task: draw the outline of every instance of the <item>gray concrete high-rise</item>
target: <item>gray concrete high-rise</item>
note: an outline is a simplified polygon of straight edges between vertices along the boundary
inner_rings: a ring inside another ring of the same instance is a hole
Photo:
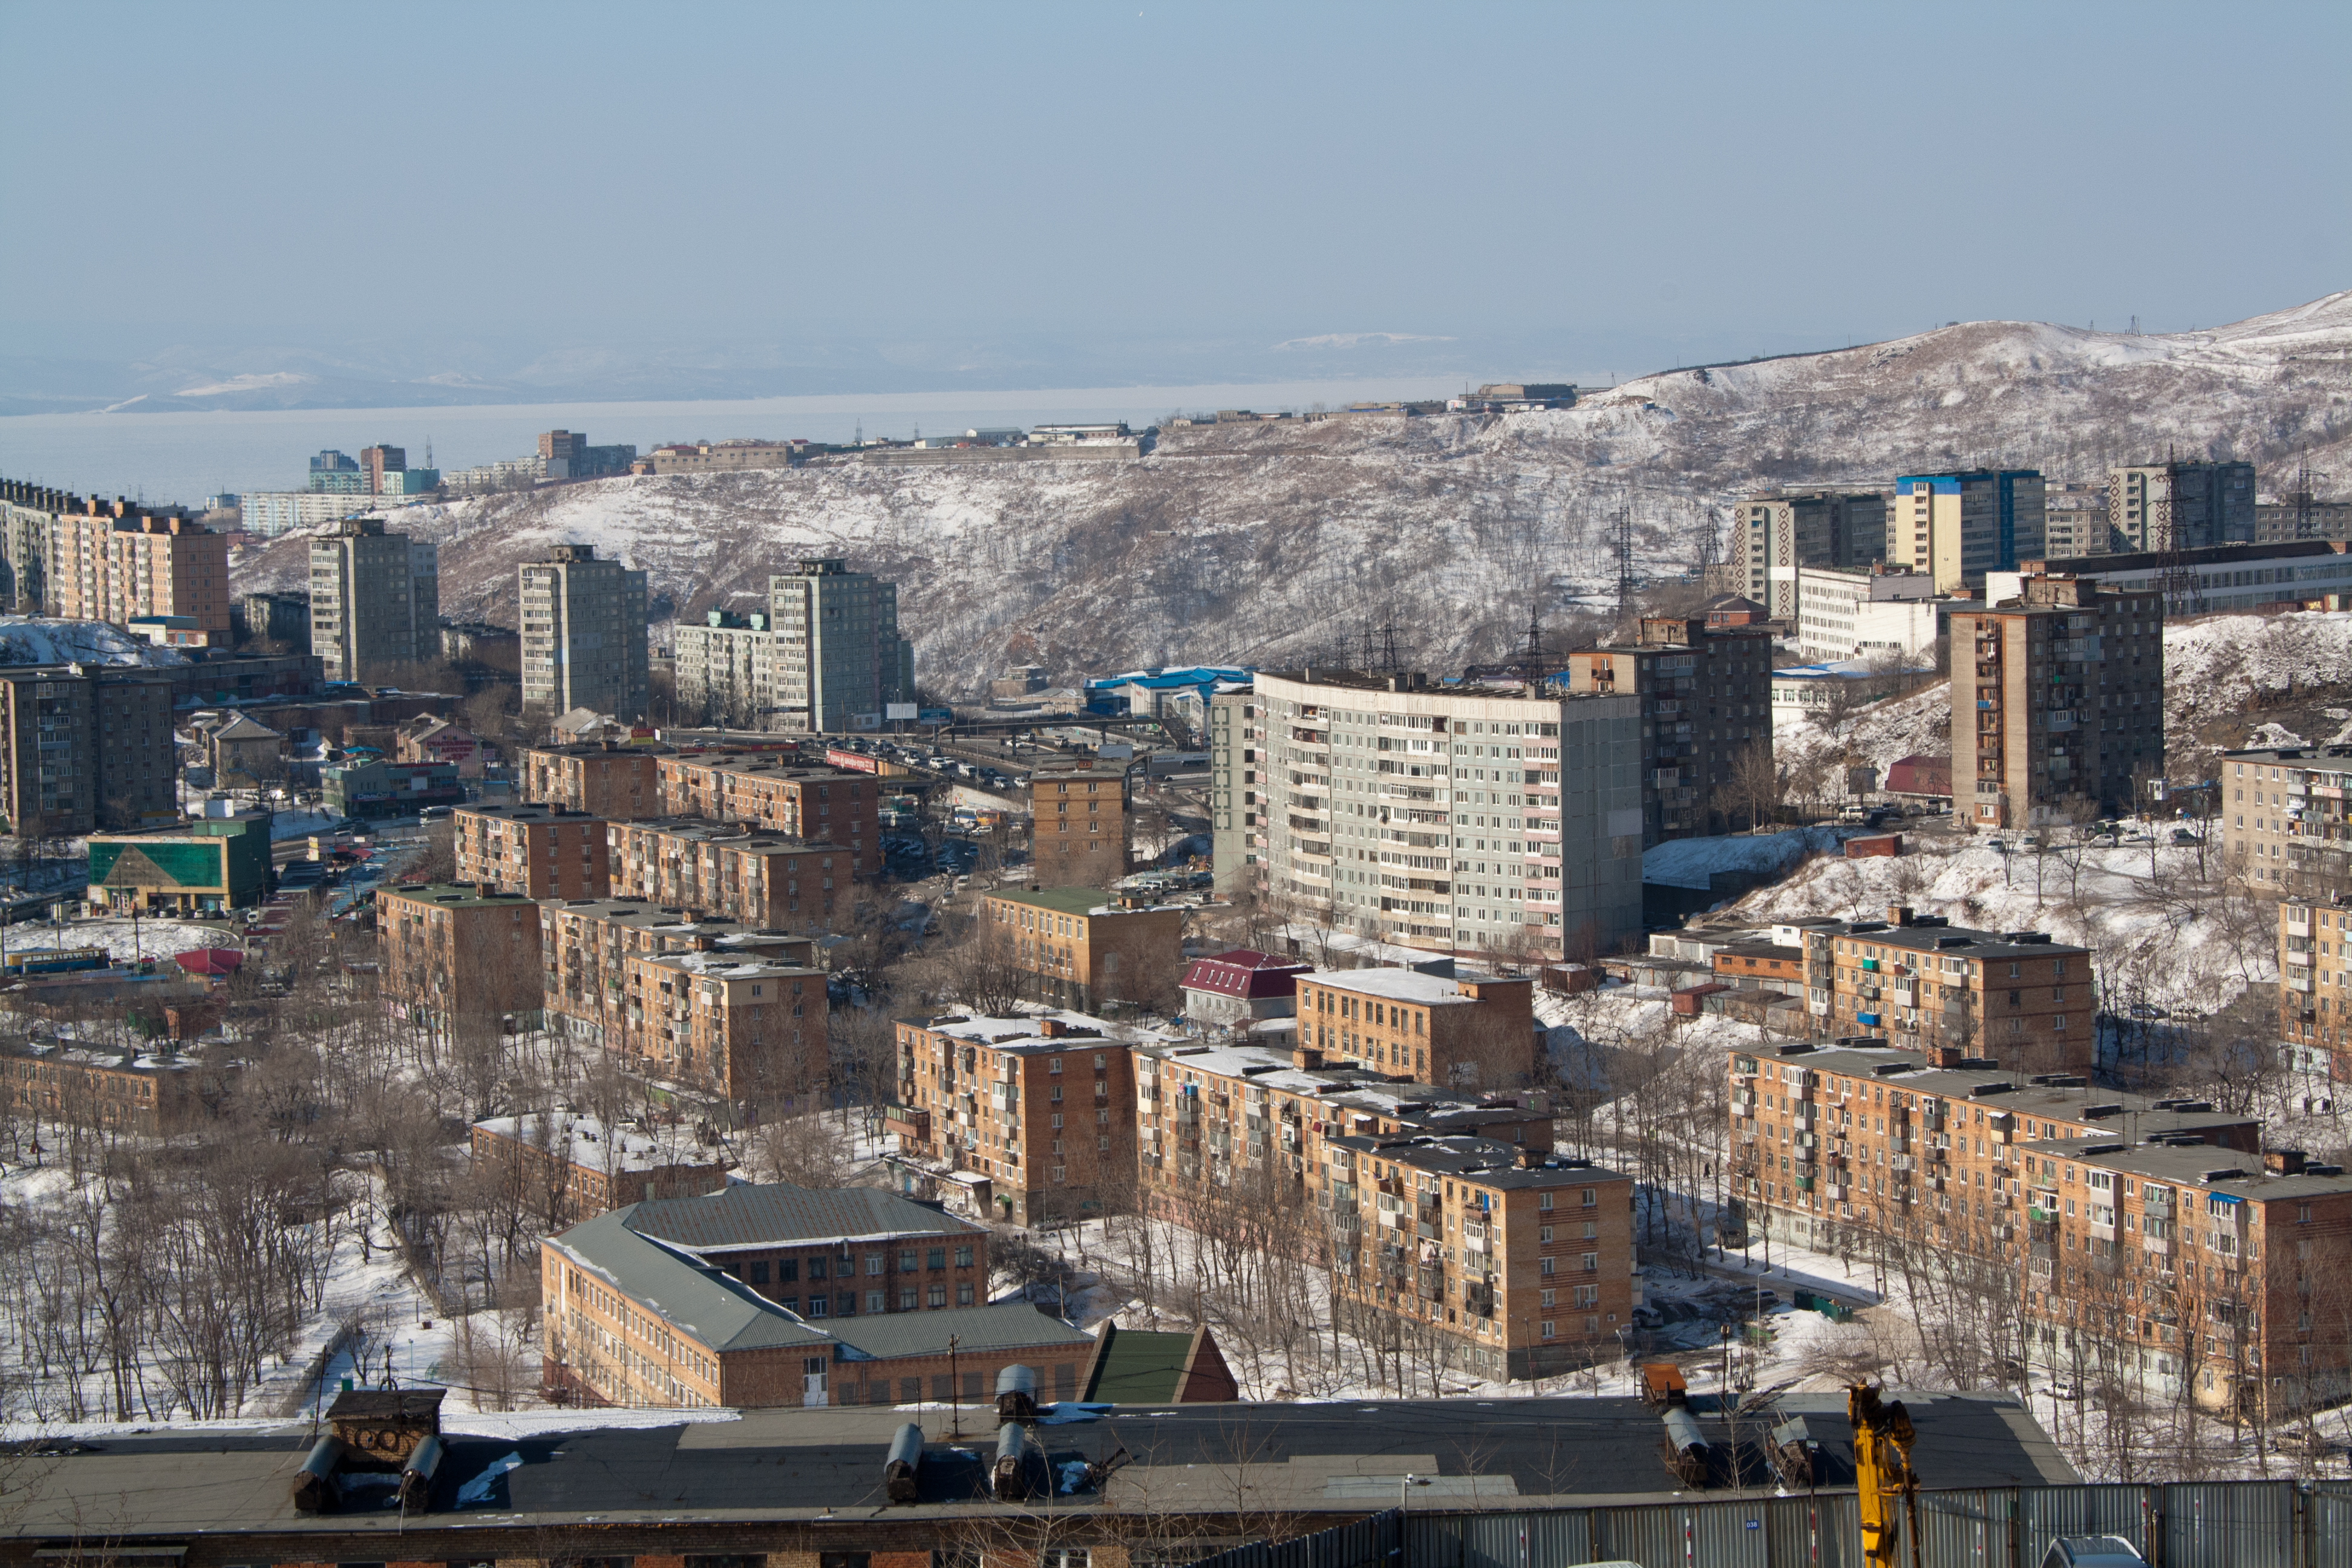
[[[558,544],[546,560],[519,566],[521,700],[524,705],[555,715],[583,708],[627,721],[645,717],[648,698],[647,590],[646,573],[596,556],[592,544]]]
[[[382,519],[347,518],[310,543],[310,633],[311,652],[320,658],[324,679],[363,682],[381,671],[437,660],[440,657],[436,546],[387,531]]]
[[[878,722],[889,702],[913,700],[911,645],[899,637],[895,584],[848,570],[843,558],[804,559],[794,572],[770,578],[770,611],[773,631],[772,699],[781,728],[831,732],[847,731],[860,716],[872,715]]]
[[[2110,469],[2107,484],[2109,526],[2121,552],[2162,552],[2255,542],[2257,530],[2255,468],[2247,462],[2171,461]]]

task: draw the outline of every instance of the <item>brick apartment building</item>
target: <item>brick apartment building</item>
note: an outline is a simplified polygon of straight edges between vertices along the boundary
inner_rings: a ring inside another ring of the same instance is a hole
[[[2038,574],[2021,578],[2021,598],[1951,617],[1951,735],[1955,822],[1983,829],[2034,826],[2069,816],[2082,820],[2136,810],[2139,779],[2161,776],[2164,758],[2162,614],[2155,593],[2102,594],[2094,578]]]
[[[173,726],[173,681],[169,671],[108,666],[21,666],[0,670],[0,806],[8,833],[22,837],[83,836],[97,830],[128,830],[177,821],[177,762]]]
[[[1297,977],[1298,1043],[1329,1061],[1349,1061],[1396,1078],[1417,1081],[1502,1089],[1525,1084],[1536,1068],[1531,978],[1490,973],[1442,961],[1419,967],[1318,971]]]
[[[537,1214],[560,1229],[617,1207],[654,1198],[677,1198],[718,1192],[728,1184],[732,1163],[722,1146],[702,1142],[679,1127],[610,1126],[593,1117],[563,1110],[543,1110],[479,1121],[471,1127],[471,1157],[478,1171],[498,1167]]]
[[[743,922],[753,929],[831,927],[853,909],[856,860],[845,844],[807,841],[730,823],[679,817],[614,823],[608,827],[612,894]]]
[[[2089,952],[2032,932],[2000,933],[1950,926],[1940,917],[1915,916],[1907,907],[1894,907],[1885,921],[1816,925],[1803,931],[1805,995],[1818,1031],[1837,1037],[1870,1036],[1899,1048],[1926,1054],[1990,1058],[2026,1072],[2088,1071],[2095,1057],[2095,998]]]
[[[625,821],[663,815],[657,761],[668,752],[667,748],[576,745],[527,749],[521,756],[519,784],[524,800],[541,805],[556,805],[610,821]]]
[[[743,1184],[708,1196],[644,1202],[590,1220],[541,1244],[547,1320],[546,1380],[595,1404],[642,1406],[893,1405],[929,1399],[984,1403],[1001,1367],[1018,1362],[1039,1369],[1046,1384],[1072,1398],[1093,1343],[1085,1334],[1022,1303],[986,1307],[987,1230],[876,1188],[816,1189]]]
[[[544,901],[538,905],[547,1026],[625,1058],[637,1054],[635,1021],[630,1012],[631,959],[684,952],[709,952],[790,966],[808,966],[815,963],[814,940],[751,931],[732,920],[687,921],[678,911],[629,900]]]
[[[1040,882],[1068,888],[1108,887],[1129,873],[1131,785],[1124,764],[1097,763],[1088,765],[1058,764],[1041,762],[1030,773],[1032,863]]]
[[[2262,1128],[2256,1117],[2221,1112],[2206,1102],[2158,1100],[2090,1086],[2080,1074],[2021,1077],[1979,1058],[1959,1067],[1931,1067],[1885,1050],[1787,1046],[1774,1055],[1735,1052],[1730,1060],[1730,1165],[1754,1226],[1768,1222],[1772,1234],[1804,1246],[1835,1246],[1843,1230],[1885,1228],[1899,1219],[1940,1245],[1965,1241],[1974,1227],[2021,1225],[2023,1204],[2022,1144],[2064,1139],[2189,1140],[2246,1153],[2259,1150]]]
[[[1756,1223],[1806,1246],[1853,1246],[1885,1237],[1963,1251],[2009,1265],[2032,1327],[2031,1361],[2060,1376],[2109,1369],[2170,1396],[2189,1392],[2200,1404],[2274,1413],[2343,1398],[2347,1384],[2341,1291],[2352,1269],[2352,1179],[2294,1151],[2262,1152],[2260,1121],[2197,1101],[2149,1100],[2062,1074],[2021,1081],[1988,1065],[1926,1069],[1879,1050],[1820,1050],[1800,1045],[1766,1058],[1737,1052],[1730,1062],[1732,1173]]]
[[[429,1029],[445,1033],[465,1026],[497,1027],[509,1016],[520,1021],[537,1019],[542,1002],[539,907],[526,897],[475,884],[409,884],[379,890],[376,896],[377,927],[383,952],[383,987],[395,1011]]]
[[[118,500],[109,505],[90,497],[82,510],[58,513],[54,531],[54,554],[48,569],[48,589],[55,614],[63,618],[102,621],[124,626],[135,618],[162,617],[174,623],[163,634],[173,646],[226,646],[231,633],[227,539],[184,514],[142,511]]]
[[[734,823],[813,842],[846,846],[851,858],[850,877],[858,878],[878,861],[876,778],[843,770],[805,767],[767,757],[736,752],[705,752],[657,758],[659,815]]]
[[[1640,774],[1644,848],[1668,839],[1750,826],[1754,805],[1740,797],[1735,772],[1743,752],[1759,747],[1768,765],[1772,743],[1770,710],[1771,633],[1763,627],[1710,628],[1703,618],[1642,617],[1636,642],[1580,650],[1570,655],[1570,689],[1580,694],[1631,695],[1639,700],[1641,723]]]
[[[625,1038],[625,1058],[651,1076],[710,1090],[732,1101],[775,1103],[804,1095],[824,1082],[830,1065],[825,969],[716,950],[628,958],[624,964],[623,1012],[629,1026]]]
[[[0,1106],[37,1142],[45,1124],[65,1125],[146,1137],[167,1137],[220,1111],[234,1090],[237,1068],[195,1057],[57,1042],[0,1041]]]
[[[454,811],[455,881],[485,884],[535,899],[599,899],[609,893],[607,825],[603,819],[571,812],[567,807],[521,805],[470,805]]]
[[[2217,808],[2224,863],[2235,876],[2263,893],[2313,899],[2352,891],[2352,819],[2346,802],[2352,799],[2352,744],[2225,752],[2218,781],[2222,791]]]
[[[2352,911],[2331,900],[2288,899],[2278,905],[2279,966],[2282,978],[2278,990],[2279,1037],[2296,1070],[2318,1074],[2332,1081],[2352,1079]]]
[[[1086,1014],[1060,1013],[996,1018],[957,1016],[898,1020],[900,1091],[887,1124],[904,1150],[945,1171],[971,1173],[990,1182],[989,1202],[999,1217],[1017,1226],[1085,1217],[1117,1204],[1135,1181],[1135,1100],[1129,1044],[1112,1037],[1112,1026]],[[1165,1037],[1129,1031],[1147,1043]]]
[[[1085,887],[992,892],[982,900],[981,921],[1003,935],[1017,966],[1032,978],[1035,999],[1051,1005],[1087,1013],[1119,1002],[1147,1002],[1172,994],[1182,965],[1181,935],[1186,912],[1181,908],[1123,900]]]

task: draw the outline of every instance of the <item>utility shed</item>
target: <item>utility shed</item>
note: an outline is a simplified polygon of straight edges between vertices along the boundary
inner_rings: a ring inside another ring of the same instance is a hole
[[[1206,1327],[1189,1332],[1122,1330],[1108,1322],[1102,1328],[1083,1384],[1082,1402],[1129,1405],[1159,1405],[1231,1402],[1238,1399],[1238,1387]]]

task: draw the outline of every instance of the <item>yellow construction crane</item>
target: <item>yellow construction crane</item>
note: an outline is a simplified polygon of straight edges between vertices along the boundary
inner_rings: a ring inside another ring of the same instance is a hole
[[[1895,1512],[1898,1498],[1909,1525],[1911,1568],[1919,1568],[1920,1556],[1916,1475],[1908,1459],[1916,1433],[1902,1402],[1882,1403],[1882,1388],[1858,1382],[1849,1386],[1849,1415],[1853,1436],[1859,1509],[1864,1559],[1870,1568],[1896,1568],[1896,1550],[1905,1520]]]

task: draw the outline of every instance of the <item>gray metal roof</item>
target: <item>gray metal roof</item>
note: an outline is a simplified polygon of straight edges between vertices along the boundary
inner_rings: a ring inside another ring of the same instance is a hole
[[[801,1245],[843,1238],[871,1240],[917,1236],[967,1237],[985,1233],[983,1227],[891,1193],[873,1188],[808,1189],[785,1184],[738,1184],[701,1196],[645,1201],[616,1212],[626,1228],[700,1253],[748,1247]]]
[[[1024,1301],[1005,1304],[826,1319],[826,1327],[842,1344],[870,1357],[882,1358],[944,1353],[949,1336],[957,1337],[959,1352],[974,1353],[1013,1349],[1062,1346],[1092,1348],[1092,1337]]]
[[[609,1284],[614,1290],[656,1313],[707,1348],[719,1352],[790,1345],[831,1345],[833,1340],[739,1281],[631,1230],[625,1221],[632,1211],[626,1208],[592,1218],[552,1241],[577,1267]]]

